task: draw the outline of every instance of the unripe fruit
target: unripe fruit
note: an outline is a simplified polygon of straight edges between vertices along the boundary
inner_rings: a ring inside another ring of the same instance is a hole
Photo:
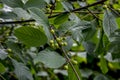
[[[56,39],[59,43],[61,40],[60,38],[56,38]]]
[[[77,61],[72,59],[72,61],[71,59],[72,63],[76,65],[77,64],[79,63]]]
[[[9,48],[8,47],[7,52],[11,52],[13,51]]]
[[[103,9],[107,9],[108,8],[106,4],[105,6],[104,4]]]
[[[58,43],[55,43],[55,47],[58,48],[59,48],[59,47]]]
[[[64,42],[60,42],[60,45],[63,46],[64,46]]]
[[[51,44],[52,47],[55,48],[55,44]]]
[[[68,65],[66,65],[65,64],[64,69],[68,70]]]
[[[50,44],[53,44],[54,42],[54,40],[50,40]]]
[[[67,46],[67,42],[64,42],[64,46]]]
[[[50,31],[53,35],[55,32],[52,28]]]

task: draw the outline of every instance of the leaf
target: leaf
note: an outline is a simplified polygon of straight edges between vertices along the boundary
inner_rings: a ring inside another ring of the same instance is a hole
[[[105,76],[101,74],[97,75],[93,80],[111,80],[109,79]]]
[[[119,46],[120,42],[120,29],[117,29],[110,37],[110,41],[111,41],[109,49],[110,53],[111,52],[113,60],[114,59],[119,59],[120,57],[120,53],[119,55],[120,51],[120,44]]]
[[[50,27],[48,19],[44,12],[41,10],[37,8],[29,8],[29,12],[30,12],[32,18],[36,20],[37,22],[38,23],[42,25],[45,31],[45,33],[49,40],[53,38],[51,38],[51,33],[49,31],[49,25]]]
[[[108,72],[107,63],[103,55],[104,54],[101,54],[100,61],[100,68],[102,71],[102,73],[106,74]]]
[[[89,78],[93,73],[93,71],[89,69],[82,69],[80,70],[82,77]]]
[[[0,64],[0,73],[4,73],[6,71],[5,67],[1,62]]]
[[[78,79],[70,65],[68,67],[68,76],[69,80],[78,80]],[[74,67],[76,70],[80,78],[81,78],[81,75],[78,65],[74,65]]]
[[[2,2],[6,4],[6,5],[14,8],[18,7],[23,8],[24,6],[24,5],[21,0],[1,0]]]
[[[61,3],[66,11],[70,11],[73,10],[73,6],[68,2],[65,1],[61,2]]]
[[[61,24],[68,20],[68,14],[62,14],[58,16],[57,16],[54,21],[54,24]]]
[[[40,62],[44,63],[47,67],[52,68],[58,68],[62,66],[66,61],[65,58],[64,58],[57,53],[57,52],[47,50],[43,50],[45,51],[41,51],[34,59],[34,62],[35,64],[39,62]]]
[[[20,19],[30,19],[30,16],[27,11],[26,11],[21,8],[14,8],[13,11]]]
[[[45,27],[49,27],[49,22],[47,17],[43,11],[38,8],[29,8],[29,11],[33,19],[35,19],[37,22],[38,23]]]
[[[14,30],[14,32],[15,36],[21,41],[28,46],[38,46],[43,45],[47,42],[47,38],[45,34],[43,32],[36,28],[30,27],[21,27]]]
[[[105,10],[104,14],[103,23],[103,27],[104,31],[108,38],[118,27],[115,19],[115,17],[109,10]]]
[[[87,53],[90,54],[95,55],[93,51],[94,51],[95,47],[95,44],[91,42],[83,42],[83,45]]]
[[[43,0],[36,0],[38,1],[34,0],[28,0],[25,5],[25,8],[35,7],[38,8],[45,8],[46,6],[45,1]]]
[[[15,61],[17,60],[11,59],[15,69],[14,71],[19,80],[33,80],[33,78],[31,73],[28,67],[27,67],[22,63]]]
[[[70,28],[74,26],[75,24],[76,23],[72,21],[69,21],[62,23],[59,27],[58,29],[60,33],[61,32],[62,35],[64,31],[64,33],[70,30]]]
[[[0,49],[0,59],[3,60],[7,58],[7,54],[9,54],[2,49]]]
[[[17,18],[17,15],[16,14],[12,12],[0,11],[0,18],[5,19],[13,19]]]

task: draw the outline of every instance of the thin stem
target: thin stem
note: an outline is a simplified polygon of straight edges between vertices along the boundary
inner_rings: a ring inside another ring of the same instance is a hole
[[[95,15],[92,11],[87,8],[88,11],[97,19],[101,21],[103,21]]]
[[[81,80],[78,73],[77,72],[70,59],[68,56],[66,51],[65,51],[60,43],[60,41],[59,43],[56,39],[57,39],[57,37],[55,33],[52,33],[54,38],[55,39],[58,44],[59,45],[59,49],[63,52],[65,57],[67,61],[70,65],[78,80]],[[54,26],[50,26],[50,30],[54,29],[52,27]]]
[[[73,70],[78,80],[81,80],[78,73],[77,72],[75,68],[67,54],[67,53],[61,46],[61,50],[62,50],[64,54],[66,59]]]
[[[6,80],[1,74],[0,75],[0,76],[2,80]]]

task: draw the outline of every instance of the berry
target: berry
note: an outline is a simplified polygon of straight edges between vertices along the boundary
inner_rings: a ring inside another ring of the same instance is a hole
[[[50,44],[53,44],[54,42],[54,40],[50,40]]]
[[[59,47],[58,43],[55,43],[55,47],[58,48],[59,48]]]
[[[65,64],[64,69],[68,70],[68,65],[66,65]]]
[[[50,31],[53,35],[55,32],[52,28]]]
[[[77,61],[72,59],[72,61],[71,59],[72,63],[76,65],[77,64],[79,63]]]
[[[61,40],[60,38],[56,38],[56,39],[59,43]]]
[[[64,46],[67,46],[67,42],[64,42]]]

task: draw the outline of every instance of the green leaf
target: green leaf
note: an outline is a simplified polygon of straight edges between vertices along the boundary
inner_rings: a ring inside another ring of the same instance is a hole
[[[45,31],[45,33],[49,40],[53,38],[51,38],[51,33],[49,31],[49,25],[50,27],[48,19],[44,12],[41,10],[37,8],[29,8],[29,12],[30,12],[32,18],[36,20],[37,22],[38,23],[42,25]]]
[[[57,16],[54,21],[54,24],[61,24],[68,20],[68,14],[62,14],[58,16]]]
[[[61,34],[68,32],[70,29],[71,28],[75,25],[75,22],[71,21],[68,21],[60,25],[58,29],[59,31],[60,33],[61,31]]]
[[[16,19],[17,17],[17,15],[16,14],[12,12],[0,11],[0,18],[5,19]]]
[[[14,71],[19,80],[33,80],[33,78],[31,73],[28,67],[27,67],[22,63],[15,61],[17,60],[11,59],[15,69]]]
[[[1,49],[0,49],[0,59],[3,60],[7,58],[7,54],[9,53],[5,52],[5,50]]]
[[[0,64],[0,73],[4,73],[6,71],[5,67],[1,62]]]
[[[93,51],[94,51],[95,47],[95,44],[91,42],[83,42],[83,45],[87,53],[90,54],[95,55]]]
[[[97,75],[93,80],[111,80],[109,79],[105,76],[101,74]]]
[[[43,0],[36,0],[38,1],[34,0],[28,0],[25,5],[25,8],[35,7],[40,8],[45,8],[46,6],[45,1]]]
[[[44,63],[47,67],[52,68],[58,68],[62,66],[66,61],[65,58],[64,58],[57,53],[57,52],[47,50],[43,50],[45,51],[41,51],[34,59],[34,62],[35,64],[39,62],[40,62]]]
[[[89,78],[93,73],[93,71],[89,69],[82,69],[80,70],[82,77]]]
[[[18,7],[23,8],[24,6],[24,5],[21,0],[1,0],[2,2],[6,4],[6,5],[14,8]]]
[[[33,19],[35,19],[37,22],[38,23],[45,27],[49,27],[49,22],[47,17],[43,11],[38,8],[29,8],[29,11]]]
[[[31,27],[24,27],[26,26],[15,29],[14,33],[17,38],[21,41],[28,46],[38,46],[43,45],[47,42],[47,38],[46,35],[42,32],[44,31],[40,31],[39,29]]]
[[[65,1],[61,2],[61,3],[66,11],[70,11],[73,10],[73,6],[68,2]]]
[[[11,49],[15,56],[20,58],[24,63],[25,61],[23,58],[21,53],[22,51],[18,43],[15,42],[11,40],[10,40],[6,41],[6,43],[7,47]]]
[[[27,11],[26,11],[21,8],[14,8],[13,11],[20,19],[27,19],[25,20],[30,19],[30,16]]]
[[[102,73],[106,74],[108,72],[107,63],[103,55],[104,54],[101,54],[100,61],[100,68],[102,71]]]
[[[69,80],[78,80],[78,79],[75,74],[73,70],[69,64],[68,69],[68,76]],[[78,65],[74,65],[74,67],[76,70],[80,78],[81,78],[81,75]]]
[[[118,58],[119,60],[120,56],[120,53],[119,55],[120,51],[120,44],[119,46],[120,42],[120,29],[117,29],[110,37],[111,42],[110,45],[109,51],[111,52],[112,56],[113,59],[117,59]]]
[[[116,22],[115,17],[109,10],[105,10],[104,14],[103,23],[103,27],[105,34],[109,37],[118,27]]]

